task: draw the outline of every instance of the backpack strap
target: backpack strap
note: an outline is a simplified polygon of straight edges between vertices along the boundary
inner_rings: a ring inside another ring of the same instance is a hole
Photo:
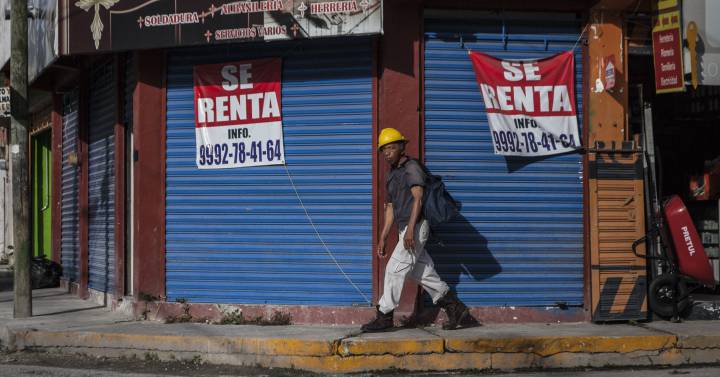
[[[418,159],[414,158],[411,158],[410,161],[415,161],[421,168],[426,175],[426,181],[429,183],[434,181],[438,179],[438,177],[430,172],[428,168]]]

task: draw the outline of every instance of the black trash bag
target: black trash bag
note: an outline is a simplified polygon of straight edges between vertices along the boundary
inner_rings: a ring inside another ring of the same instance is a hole
[[[62,268],[60,264],[43,257],[34,257],[31,262],[31,274],[32,288],[34,289],[58,287],[60,284],[60,278],[62,275]]]

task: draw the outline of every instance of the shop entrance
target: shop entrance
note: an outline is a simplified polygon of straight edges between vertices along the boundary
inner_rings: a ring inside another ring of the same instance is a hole
[[[453,196],[462,202],[461,216],[434,231],[437,241],[427,246],[439,273],[468,305],[479,307],[502,306],[576,308],[583,306],[583,157],[578,152],[539,158],[505,157],[493,153],[493,138],[488,127],[488,120],[467,50],[482,52],[501,59],[528,59],[548,57],[558,53],[572,50],[575,54],[576,90],[579,109],[583,108],[582,47],[577,44],[582,29],[581,22],[574,14],[463,13],[463,15],[429,11],[425,13],[424,75],[424,159],[431,171],[442,176]],[[582,109],[578,118],[582,124]]]
[[[45,257],[49,260],[52,256],[51,209],[51,168],[52,164],[51,137],[51,131],[48,129],[32,136],[31,140],[32,166],[32,204],[33,256]]]
[[[631,55],[629,63],[630,104],[631,108],[630,128],[631,134],[643,134],[643,121],[647,132],[652,135],[649,152],[655,156],[654,166],[656,175],[647,185],[655,188],[660,203],[673,195],[678,195],[684,202],[701,239],[704,249],[711,261],[716,282],[720,280],[720,147],[717,142],[720,138],[720,87],[706,86],[687,86],[685,92],[661,94],[655,94],[652,55]],[[701,319],[720,318],[714,311],[703,309],[712,307],[720,298],[720,290],[717,284],[711,288],[701,288],[691,293],[691,298],[696,304],[689,308],[683,317]],[[650,263],[651,275],[656,276],[660,271],[656,264]]]

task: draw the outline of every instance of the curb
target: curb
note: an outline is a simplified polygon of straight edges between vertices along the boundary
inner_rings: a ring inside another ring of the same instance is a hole
[[[165,360],[201,359],[209,363],[280,368],[290,368],[327,373],[365,372],[391,369],[412,371],[483,370],[498,370],[593,367],[668,366],[720,362],[720,336],[697,336],[691,337],[662,334],[631,336],[568,336],[476,338],[443,337],[418,329],[422,336],[402,337],[384,339],[381,335],[366,334],[331,340],[319,340],[292,338],[265,338],[193,335],[188,336],[133,334],[84,331],[43,331],[0,327],[0,346],[10,350],[53,351],[111,357],[149,357]]]
[[[523,353],[534,354],[540,357],[546,357],[563,353],[630,353],[640,351],[646,351],[663,350],[673,348],[677,343],[677,338],[673,335],[651,335],[649,336],[615,337],[583,336],[569,337],[560,336],[556,337],[538,337],[495,339],[447,339],[445,348],[449,352],[472,353]]]

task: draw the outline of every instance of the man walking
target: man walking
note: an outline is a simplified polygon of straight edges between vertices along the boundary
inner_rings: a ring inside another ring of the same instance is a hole
[[[386,178],[387,193],[384,210],[385,221],[377,250],[379,257],[386,258],[385,243],[393,223],[397,223],[399,234],[399,240],[386,267],[385,273],[383,294],[378,303],[376,318],[360,328],[364,331],[369,332],[383,331],[393,327],[393,311],[399,305],[401,293],[406,277],[420,284],[430,295],[434,303],[440,305],[446,312],[449,321],[443,325],[443,329],[456,329],[469,315],[468,308],[462,303],[439,276],[435,270],[433,260],[424,248],[430,232],[428,221],[423,218],[422,213],[423,197],[427,175],[419,162],[405,155],[405,146],[408,141],[400,132],[393,128],[385,128],[380,133],[378,147],[384,158],[390,164],[391,170]]]

